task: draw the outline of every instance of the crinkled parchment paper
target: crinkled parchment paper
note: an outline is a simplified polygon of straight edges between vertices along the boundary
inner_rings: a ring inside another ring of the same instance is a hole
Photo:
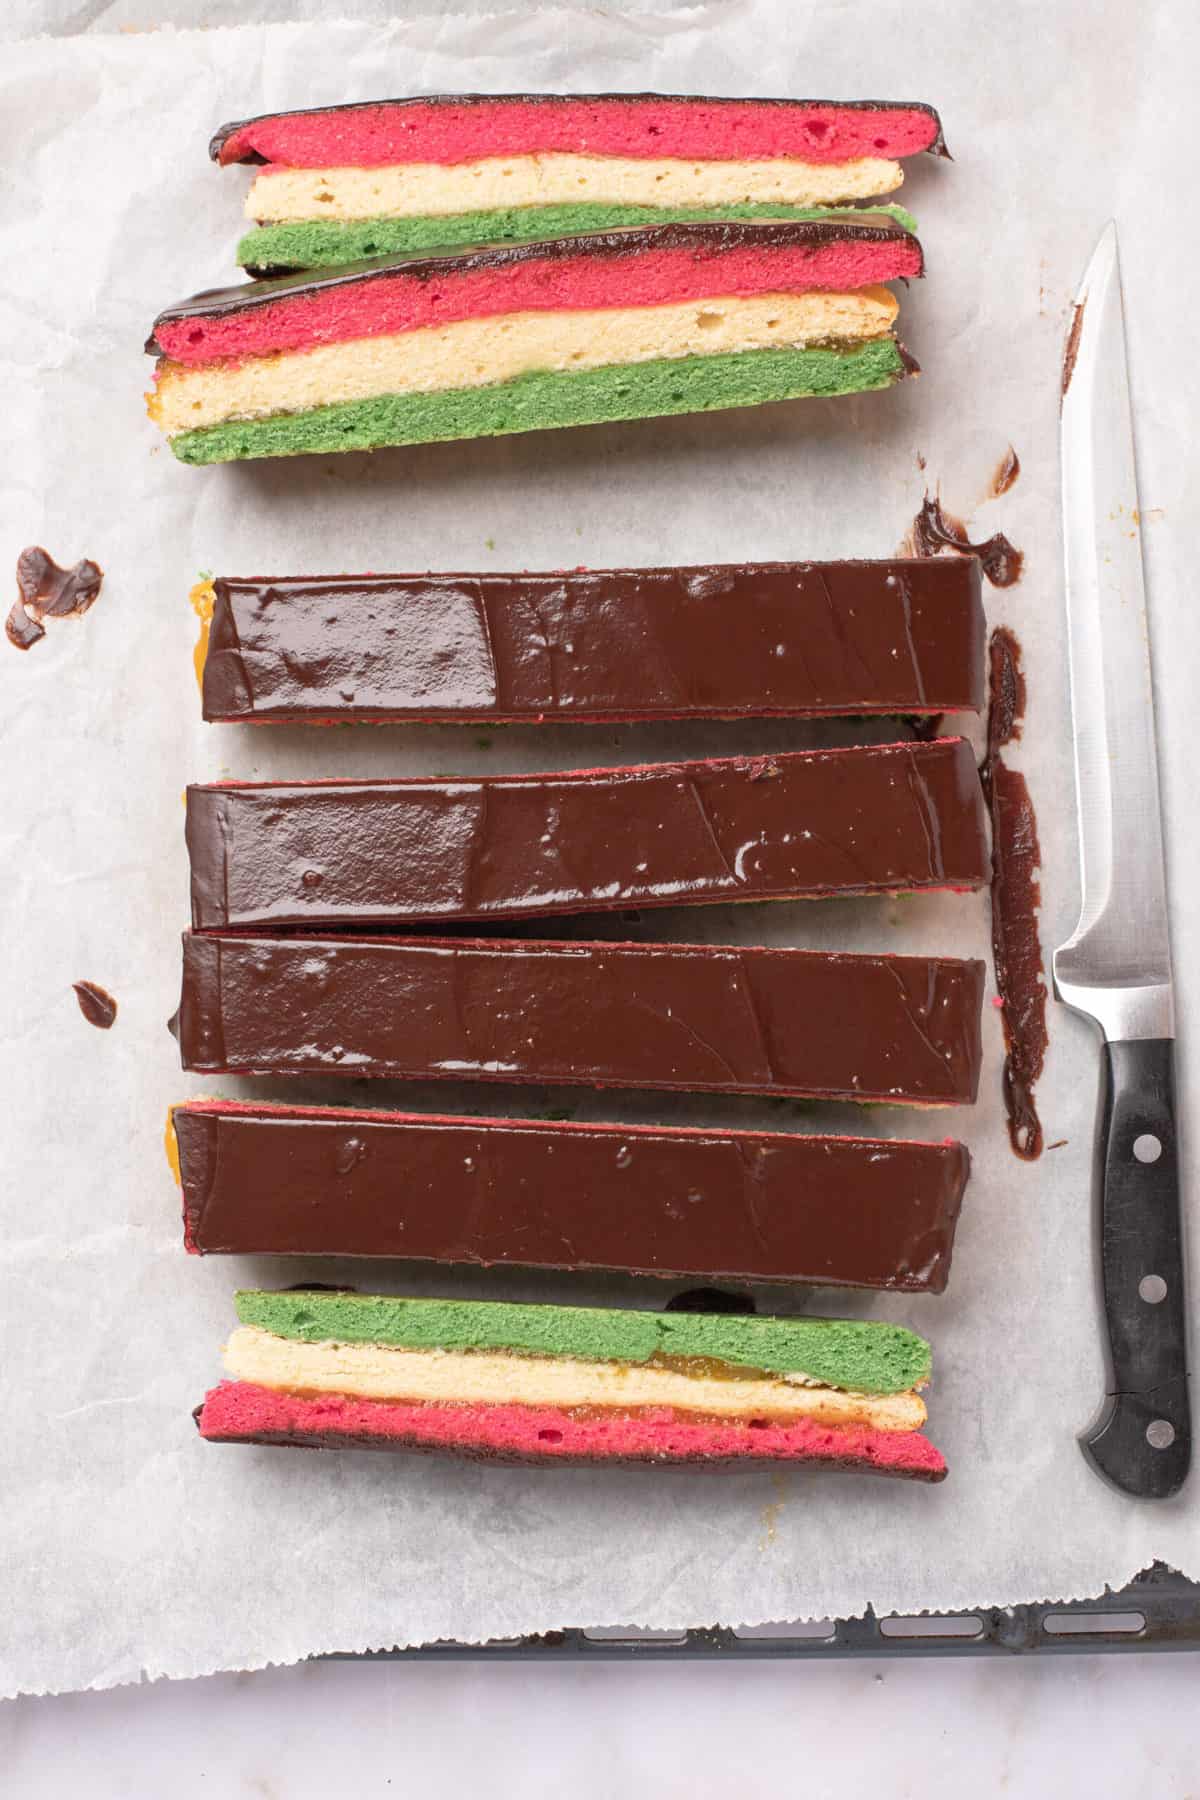
[[[954,6],[744,1],[652,17],[531,12],[373,26],[312,25],[31,43],[9,51],[0,74],[6,142],[0,299],[5,408],[1,571],[27,542],[103,564],[107,585],[86,619],[58,621],[26,657],[0,643],[4,948],[3,1460],[3,1690],[61,1689],[284,1662],[317,1652],[608,1623],[673,1626],[1089,1595],[1160,1557],[1200,1574],[1197,1487],[1167,1506],[1136,1505],[1101,1486],[1075,1446],[1103,1394],[1089,1196],[1098,1057],[1086,1027],[1057,1009],[1041,1096],[1050,1150],[1031,1167],[1009,1153],[999,1105],[1001,1029],[989,1004],[982,1101],[965,1116],[873,1115],[881,1132],[962,1130],[976,1157],[949,1294],[910,1300],[785,1295],[786,1304],[904,1318],[935,1341],[930,1430],[952,1465],[940,1489],[795,1474],[521,1472],[361,1454],[319,1456],[204,1446],[189,1413],[214,1379],[235,1285],[338,1278],[430,1291],[655,1302],[665,1291],[641,1284],[186,1257],[161,1144],[166,1105],[192,1091],[168,1034],[187,902],[181,790],[202,777],[479,771],[799,745],[804,729],[778,724],[630,730],[243,732],[200,725],[186,592],[199,571],[274,573],[869,555],[895,551],[929,481],[983,532],[1002,528],[1028,555],[1021,585],[988,601],[1025,643],[1031,707],[1022,755],[1042,817],[1046,945],[1067,935],[1077,898],[1059,559],[1056,448],[1059,361],[1070,295],[1107,216],[1118,217],[1124,252],[1182,1001],[1182,1093],[1192,1089],[1200,979],[1194,779],[1196,605],[1183,565],[1195,544],[1194,374],[1180,317],[1199,276],[1195,235],[1175,185],[1191,146],[1198,21],[1177,4]],[[639,89],[923,98],[939,105],[956,162],[918,161],[903,193],[920,218],[930,274],[903,299],[902,331],[926,372],[898,391],[855,400],[348,458],[195,470],[176,465],[142,414],[143,339],[158,306],[230,276],[247,172],[213,169],[204,148],[217,122],[266,109],[421,90]],[[930,898],[652,915],[654,935],[984,954],[986,900]],[[577,1116],[857,1126],[857,1117],[754,1103],[565,1095]],[[111,1033],[88,1027],[70,989],[80,977],[103,983],[121,1004]],[[565,1096],[491,1088],[482,1104],[537,1112]],[[1011,442],[1023,467],[1012,493],[986,503],[992,471]],[[1195,1193],[1200,1126],[1187,1119],[1188,1192]],[[449,1091],[427,1086],[404,1099],[442,1107]],[[271,1098],[321,1093],[275,1082]]]

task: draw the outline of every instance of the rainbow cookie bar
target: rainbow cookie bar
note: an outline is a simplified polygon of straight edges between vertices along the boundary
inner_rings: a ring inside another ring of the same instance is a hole
[[[714,565],[564,571],[215,578],[197,584],[192,601],[212,625],[201,647],[203,715],[207,720],[296,723],[438,721],[479,724],[938,713],[981,709],[985,691],[985,629],[978,558],[956,556],[894,560]]]
[[[195,1100],[173,1107],[166,1141],[182,1196],[185,1245],[192,1253],[386,1256],[443,1263],[627,1272],[667,1279],[766,1281],[941,1292],[948,1278],[955,1228],[970,1168],[962,1143],[707,1128],[577,1123]]]
[[[837,954],[732,946],[416,937],[185,933],[181,1004],[173,1024],[184,1068],[209,1073],[532,1082],[942,1105],[974,1102],[980,1072],[983,965],[978,960]]]
[[[345,1292],[291,1290],[281,1293],[242,1291],[235,1299],[240,1323],[224,1349],[228,1380],[210,1392],[194,1416],[205,1439],[305,1447],[436,1451],[501,1463],[741,1466],[779,1462],[937,1481],[947,1473],[942,1456],[920,1432],[927,1411],[918,1391],[931,1372],[929,1345],[910,1331],[887,1323],[686,1312],[663,1313],[487,1302],[389,1298]]]
[[[430,258],[391,257],[329,273],[286,277],[203,293],[160,314],[146,348],[160,356],[148,409],[182,461],[198,464],[255,457],[356,450],[719,409],[805,396],[830,396],[891,386],[914,367],[892,333],[897,300],[881,283],[922,273],[920,243],[891,218],[865,213],[853,219],[782,223],[671,224]]]
[[[285,783],[226,783],[188,787],[186,829],[191,871],[192,925],[198,929],[352,926],[391,929],[434,920],[506,919],[690,904],[896,893],[925,889],[974,890],[991,878],[984,806],[972,745],[961,737],[928,741],[540,774]]]
[[[441,251],[488,243],[532,241],[655,223],[706,219],[807,218],[830,206],[894,192],[903,180],[900,159],[925,151],[945,154],[938,114],[924,104],[612,95],[440,96],[357,104],[263,116],[221,127],[209,147],[215,162],[258,165],[245,202],[246,217],[257,222],[238,247],[238,262],[257,272],[333,265],[384,254]]]

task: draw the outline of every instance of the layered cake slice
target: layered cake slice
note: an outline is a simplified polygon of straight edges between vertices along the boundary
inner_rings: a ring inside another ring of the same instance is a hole
[[[197,929],[315,926],[397,927],[430,920],[506,919],[689,904],[978,888],[991,876],[984,805],[972,747],[964,738],[683,763],[477,778],[418,778],[366,782],[234,783],[188,787],[186,830],[191,869],[192,925]]]
[[[942,1456],[920,1432],[927,1411],[918,1391],[930,1377],[930,1347],[914,1333],[889,1323],[684,1312],[664,1313],[489,1302],[392,1298],[322,1290],[244,1291],[235,1296],[239,1323],[224,1349],[227,1380],[210,1392],[195,1414],[201,1436],[216,1441],[307,1447],[438,1451],[496,1462],[733,1465],[784,1462],[937,1481],[947,1473]]]
[[[324,577],[220,578],[199,583],[192,601],[211,623],[202,652],[203,714],[209,720],[262,722],[437,721],[478,724],[943,713],[980,709],[985,693],[985,627],[976,557],[871,561],[771,563],[533,573],[443,573]]]
[[[945,1288],[970,1158],[963,1144],[701,1128],[553,1122],[197,1100],[172,1108],[167,1143],[182,1194],[185,1243],[193,1253],[377,1256],[471,1264],[622,1272],[661,1277],[805,1283],[940,1292]]]
[[[890,386],[913,367],[891,332],[898,302],[881,283],[923,272],[919,241],[889,217],[867,215],[803,222],[670,224],[434,257],[397,257],[204,293],[159,315],[147,348],[160,356],[149,410],[182,461],[204,463],[251,457],[351,450],[716,409],[809,395],[831,395]]]
[[[267,936],[214,932],[185,935],[181,1005],[173,1022],[184,1068],[206,1073],[299,1074],[577,1084],[926,1104],[970,1104],[978,1088],[983,966],[978,960],[830,954],[794,950],[698,945],[327,936]]]
[[[391,253],[424,253],[487,243],[529,241],[659,222],[705,219],[805,218],[824,206],[892,193],[903,181],[900,159],[925,151],[945,155],[939,119],[931,107],[912,103],[729,99],[646,94],[435,96],[272,114],[220,127],[209,148],[215,162],[258,165],[244,208],[257,225],[238,245],[238,262],[257,271],[314,267]]]

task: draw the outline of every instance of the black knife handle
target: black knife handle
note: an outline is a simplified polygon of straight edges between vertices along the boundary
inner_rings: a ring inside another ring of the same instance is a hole
[[[1172,1040],[1105,1042],[1105,1083],[1100,1142],[1100,1226],[1102,1290],[1111,1355],[1109,1394],[1102,1419],[1083,1439],[1084,1450],[1102,1474],[1123,1493],[1142,1498],[1166,1498],[1182,1487],[1191,1463],[1191,1424],[1187,1372],[1187,1323]]]

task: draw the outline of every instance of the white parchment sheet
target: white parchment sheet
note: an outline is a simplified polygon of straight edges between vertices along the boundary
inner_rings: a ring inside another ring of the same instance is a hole
[[[988,1004],[982,1099],[965,1115],[873,1114],[880,1132],[963,1133],[976,1159],[948,1293],[940,1299],[785,1295],[787,1306],[903,1318],[934,1340],[930,1430],[952,1471],[937,1490],[833,1476],[501,1470],[363,1454],[317,1456],[203,1445],[189,1415],[218,1372],[234,1286],[343,1278],[391,1289],[656,1303],[670,1291],[644,1284],[185,1256],[161,1139],[167,1103],[197,1091],[168,1036],[187,901],[181,794],[189,778],[502,770],[801,745],[806,732],[783,724],[657,729],[242,731],[201,726],[186,592],[199,570],[259,574],[402,568],[498,568],[894,553],[929,481],[984,534],[1001,527],[1027,554],[1023,583],[987,604],[1025,643],[1031,706],[1022,752],[1042,820],[1046,947],[1066,936],[1078,905],[1056,501],[1058,375],[1069,297],[1107,216],[1118,217],[1125,265],[1180,979],[1187,1191],[1196,1197],[1200,851],[1195,823],[1195,360],[1187,307],[1200,279],[1194,223],[1179,184],[1193,152],[1197,15],[1179,4],[965,6],[737,0],[655,17],[531,12],[374,26],[328,24],[26,43],[0,69],[4,438],[0,572],[27,542],[103,564],[106,589],[86,619],[55,622],[28,656],[0,643],[4,1144],[0,1274],[3,1326],[2,1691],[61,1689],[284,1662],[319,1652],[607,1623],[664,1627],[1081,1596],[1124,1581],[1157,1556],[1200,1575],[1200,1485],[1166,1506],[1135,1505],[1102,1487],[1075,1446],[1104,1391],[1089,1217],[1097,1048],[1084,1025],[1055,1008],[1041,1100],[1050,1150],[1032,1167],[1009,1153],[1000,1110],[1000,1019]],[[159,306],[232,276],[246,172],[210,166],[205,143],[217,122],[263,110],[410,91],[643,89],[926,99],[940,106],[955,162],[918,159],[903,193],[921,220],[929,278],[903,297],[901,327],[925,374],[895,392],[838,402],[354,457],[192,470],[176,464],[142,413],[143,339]],[[986,900],[935,897],[655,914],[655,936],[986,954]],[[859,1127],[852,1110],[490,1088],[483,1096],[431,1085],[370,1098],[533,1112],[567,1103],[577,1116]],[[80,977],[103,983],[121,1004],[110,1034],[84,1023],[70,989]],[[1010,495],[985,503],[991,473],[1011,442],[1023,471]],[[330,1096],[330,1087],[260,1083],[271,1098]]]

